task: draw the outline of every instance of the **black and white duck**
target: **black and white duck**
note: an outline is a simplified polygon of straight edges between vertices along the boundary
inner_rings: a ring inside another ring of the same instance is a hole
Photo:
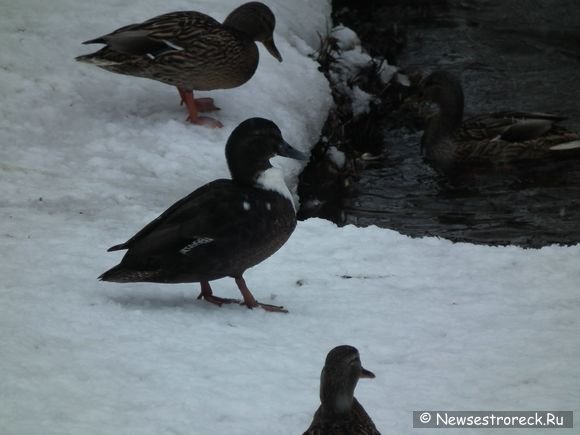
[[[464,95],[460,80],[452,73],[445,71],[434,71],[420,83],[420,100],[433,103],[437,110],[429,116],[422,140],[422,150],[425,157],[437,168],[444,171],[453,170],[474,164],[505,165],[516,161],[544,159],[580,151],[580,135],[555,124],[565,118],[556,115],[530,112],[512,112],[508,111],[482,114],[464,120]]]
[[[226,144],[225,153],[232,179],[218,179],[199,188],[170,207],[126,242],[112,247],[107,251],[128,250],[119,264],[101,275],[100,280],[114,282],[201,283],[201,294],[197,297],[219,305],[241,301],[214,296],[209,282],[224,277],[233,277],[243,297],[243,304],[250,308],[261,307],[268,311],[285,312],[284,308],[257,302],[246,285],[243,276],[244,272],[274,254],[289,238],[296,226],[296,215],[293,199],[284,181],[282,172],[270,164],[269,159],[277,155],[299,160],[307,160],[306,155],[293,148],[284,140],[278,127],[272,121],[261,118],[251,118],[243,122],[234,129]]]
[[[354,391],[360,378],[375,378],[374,374],[362,367],[358,350],[352,346],[342,345],[334,348],[328,353],[321,375],[320,392],[321,405],[316,412],[310,426],[303,435],[381,435],[370,417],[354,396]]]
[[[188,111],[188,119],[191,123],[220,128],[222,123],[210,117],[199,116],[197,112],[218,111],[211,98],[194,99],[193,90],[203,91],[238,87],[248,81],[254,74],[258,66],[259,54],[255,41],[261,42],[273,57],[281,62],[282,58],[274,42],[275,16],[269,7],[259,2],[247,2],[230,13],[222,24],[206,14],[194,11],[182,11],[163,14],[141,23],[125,26],[103,36],[84,42],[84,44],[105,44],[105,47],[94,53],[76,57],[77,61],[93,64],[111,72],[152,79],[177,87],[182,100]]]

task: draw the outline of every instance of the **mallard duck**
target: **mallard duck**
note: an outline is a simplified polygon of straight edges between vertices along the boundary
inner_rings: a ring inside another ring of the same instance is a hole
[[[462,165],[473,163],[489,163],[503,165],[514,161],[547,158],[569,150],[580,148],[580,135],[555,124],[564,118],[555,115],[542,113],[510,112],[500,112],[480,115],[464,120],[464,96],[461,83],[455,75],[445,71],[435,71],[421,82],[419,99],[433,103],[437,106],[437,111],[429,117],[422,139],[422,150],[425,157],[436,167],[444,171],[455,169]]]
[[[201,283],[201,292],[198,298],[218,305],[241,301],[214,296],[209,282],[224,277],[233,277],[243,297],[243,304],[249,308],[261,307],[268,311],[285,312],[284,308],[257,302],[248,288],[243,277],[244,272],[272,255],[288,240],[296,225],[296,216],[293,199],[283,179],[281,171],[270,164],[269,159],[277,155],[305,161],[306,155],[298,151],[285,142],[279,129],[272,121],[260,118],[252,118],[243,122],[234,129],[226,144],[225,153],[232,179],[219,179],[204,185],[171,206],[167,210],[124,243],[112,247],[107,251],[128,250],[120,264],[102,274],[100,280],[114,282]]]
[[[375,378],[374,374],[362,367],[358,350],[352,346],[343,345],[333,348],[328,354],[321,374],[320,393],[321,404],[316,412],[310,426],[303,435],[380,435],[371,418],[354,396],[354,391],[359,378]]]
[[[193,99],[193,91],[235,88],[247,82],[254,74],[258,65],[259,53],[255,41],[260,41],[274,58],[281,62],[282,58],[274,42],[275,16],[267,6],[259,2],[247,2],[230,13],[222,24],[203,13],[192,11],[173,12],[158,16],[141,23],[129,25],[118,29],[109,34],[87,41],[82,44],[105,44],[105,47],[94,53],[76,57],[77,61],[93,64],[112,72],[157,80],[176,87],[189,113],[187,120],[192,123],[213,127],[222,127],[221,123],[213,118],[198,116],[198,112],[218,110],[211,98]]]

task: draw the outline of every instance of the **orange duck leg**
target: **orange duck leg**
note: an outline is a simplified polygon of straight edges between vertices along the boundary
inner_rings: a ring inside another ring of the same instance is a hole
[[[177,88],[182,100],[182,104],[185,104],[189,114],[186,120],[194,124],[201,125],[212,128],[220,128],[224,125],[219,121],[210,117],[202,116],[197,115],[200,112],[206,112],[220,110],[219,108],[215,106],[212,98],[204,98],[194,99],[193,95],[193,91],[181,88]]]

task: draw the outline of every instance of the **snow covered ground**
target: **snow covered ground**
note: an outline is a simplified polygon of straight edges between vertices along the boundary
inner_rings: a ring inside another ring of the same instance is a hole
[[[246,274],[246,281],[259,300],[285,305],[291,313],[283,315],[231,306],[220,308],[196,300],[198,285],[112,284],[98,282],[95,277],[118,261],[123,253],[105,253],[107,247],[124,240],[175,201],[210,179],[227,176],[222,147],[231,130],[248,116],[268,116],[279,125],[287,141],[304,151],[315,142],[330,103],[328,86],[308,56],[329,23],[329,2],[267,0],[278,17],[276,40],[285,62],[280,64],[264,51],[255,78],[240,88],[210,93],[222,109],[216,116],[226,126],[220,131],[186,124],[176,91],[160,83],[116,75],[74,62],[73,57],[88,51],[79,42],[168,10],[199,9],[221,20],[240,0],[155,0],[80,2],[69,0],[24,0],[0,5],[0,219],[3,257],[0,269],[0,435],[96,434],[300,434],[307,427],[318,404],[319,373],[328,350],[338,344],[352,344],[360,349],[363,365],[377,374],[377,379],[360,381],[356,395],[384,434],[412,434],[412,410],[429,409],[470,410],[580,410],[580,342],[579,247],[550,247],[539,250],[474,246],[435,239],[411,239],[391,231],[372,228],[338,227],[318,219],[301,222],[288,243],[275,255]],[[215,282],[216,295],[239,296],[232,279]],[[294,187],[299,163],[280,159]],[[460,433],[505,433],[498,430],[464,430]],[[420,433],[455,434],[454,430],[424,430]]]

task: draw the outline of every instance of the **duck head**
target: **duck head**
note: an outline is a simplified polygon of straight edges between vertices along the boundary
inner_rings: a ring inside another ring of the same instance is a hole
[[[429,159],[434,152],[432,147],[437,146],[447,149],[448,147],[444,145],[449,137],[461,127],[464,111],[464,95],[460,80],[452,73],[445,71],[435,71],[421,81],[417,97],[418,101],[422,104],[426,119],[426,125],[421,141],[421,153]]]
[[[334,348],[328,354],[321,374],[320,397],[322,405],[326,412],[333,414],[340,414],[351,411],[354,397],[354,391],[359,379],[364,378],[375,378],[374,374],[362,367],[358,350],[351,346],[343,345]]]
[[[462,86],[458,77],[451,73],[446,71],[435,71],[421,81],[419,88],[419,99],[425,102],[431,102],[438,106],[440,111],[446,119],[455,126],[460,127],[464,112],[464,95]]]
[[[233,180],[246,184],[254,185],[258,177],[272,167],[269,160],[276,155],[299,160],[308,160],[308,156],[292,147],[283,139],[281,131],[275,123],[263,118],[250,118],[239,124],[232,132],[226,144],[226,157],[229,169]]]
[[[282,58],[274,42],[273,36],[276,20],[274,15],[268,6],[260,2],[249,2],[240,6],[231,12],[226,18],[222,24],[240,31],[251,37],[255,41],[259,41],[265,46],[269,53],[279,61],[282,62]]]

